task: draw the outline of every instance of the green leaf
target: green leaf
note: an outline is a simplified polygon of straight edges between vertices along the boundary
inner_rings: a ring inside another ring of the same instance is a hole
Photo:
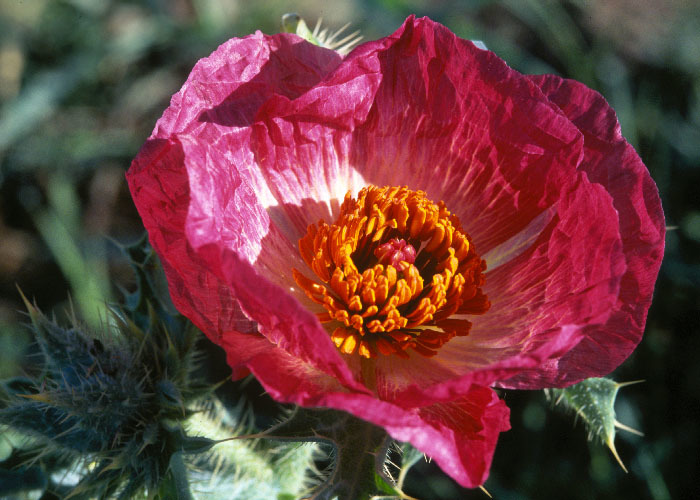
[[[288,419],[267,431],[261,436],[270,439],[327,443],[334,448],[335,461],[332,473],[314,493],[313,498],[317,500],[330,500],[334,498],[341,500],[361,500],[390,495],[402,495],[383,469],[391,440],[385,430],[344,412],[330,409],[318,409],[297,408]]]
[[[596,437],[610,449],[613,455],[623,470],[627,471],[616,450],[614,443],[616,427],[640,435],[641,433],[617,421],[615,416],[614,405],[618,390],[622,387],[640,382],[636,381],[624,383],[618,383],[608,378],[590,378],[564,389],[546,389],[545,394],[553,403],[555,407],[560,407],[565,410],[574,411],[585,423],[589,433],[589,439]]]
[[[198,454],[207,452],[221,440],[215,440],[202,436],[188,436],[178,423],[176,428],[169,432],[169,438],[172,442],[174,448],[180,451],[176,453],[193,454]]]
[[[168,472],[161,482],[158,493],[157,498],[164,500],[193,500],[188,481],[186,468],[183,459],[182,452],[175,452],[170,457]]]
[[[174,319],[179,316],[170,298],[167,282],[163,269],[148,240],[146,233],[139,240],[129,245],[116,244],[128,258],[136,278],[136,290],[130,293],[124,290],[124,308],[129,311],[131,316],[139,326],[145,329],[150,325],[151,308],[155,309],[155,315],[172,329]]]

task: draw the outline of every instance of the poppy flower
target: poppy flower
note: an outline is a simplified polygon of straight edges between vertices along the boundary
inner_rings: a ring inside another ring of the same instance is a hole
[[[165,270],[175,306],[226,352],[235,376],[251,371],[275,400],[340,409],[385,428],[392,437],[414,444],[463,486],[473,487],[485,481],[499,433],[509,428],[509,410],[493,388],[535,389],[567,386],[585,378],[608,374],[630,354],[641,338],[663,250],[664,221],[657,189],[634,149],[623,138],[613,110],[598,93],[577,82],[550,75],[527,76],[511,69],[501,59],[430,20],[410,17],[393,35],[361,45],[345,57],[289,34],[254,35],[230,40],[196,65],[126,174],[133,198]]]

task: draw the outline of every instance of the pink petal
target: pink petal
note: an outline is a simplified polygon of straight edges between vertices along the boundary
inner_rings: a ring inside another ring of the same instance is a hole
[[[258,114],[252,143],[265,175],[275,181],[269,184],[276,200],[289,200],[284,209],[290,211],[303,206],[306,196],[332,201],[334,192],[340,198],[343,190],[333,189],[338,183],[352,189],[348,172],[357,171],[364,180],[375,184],[405,184],[434,193],[436,199],[447,199],[449,207],[459,213],[482,252],[518,233],[556,200],[562,190],[572,189],[576,179],[575,167],[581,156],[582,135],[527,78],[510,69],[492,53],[475,48],[470,42],[458,39],[445,28],[427,19],[409,20],[392,37],[363,45],[316,87],[295,100],[276,98],[268,101]],[[315,219],[311,214],[295,216],[299,234]],[[555,264],[539,269],[539,282]],[[525,336],[529,332],[522,329],[513,333]]]
[[[629,356],[641,339],[656,279],[663,255],[665,224],[657,188],[639,157],[622,135],[614,112],[601,95],[580,83],[551,75],[530,77],[543,91],[584,134],[584,158],[579,168],[588,174],[591,181],[598,183],[607,190],[619,215],[619,224],[627,270],[622,278],[618,300],[608,321],[603,326],[593,325],[587,328],[584,340],[573,350],[556,363],[550,363],[535,374],[524,374],[503,384],[508,387],[533,388],[568,385],[588,377],[606,375]]]
[[[337,53],[310,45],[293,35],[264,36],[259,33],[248,38],[232,40],[223,45],[210,57],[200,61],[159,122],[153,135],[134,161],[127,177],[135,201],[154,247],[160,256],[168,276],[171,294],[177,307],[216,342],[221,334],[234,328],[233,312],[237,307],[234,291],[221,283],[221,270],[193,250],[214,241],[225,248],[235,248],[247,262],[264,261],[260,268],[276,281],[291,282],[290,255],[296,256],[299,268],[303,263],[296,250],[290,254],[291,243],[279,228],[280,224],[275,224],[268,213],[264,196],[266,183],[256,166],[249,148],[250,122],[259,105],[274,94],[292,97],[314,85],[327,72],[341,62]],[[342,365],[340,379],[348,379],[349,374],[325,331],[316,323],[316,330],[336,365]],[[309,315],[304,307],[297,305],[297,309]],[[278,270],[287,269],[287,276]]]
[[[528,78],[512,70],[493,53],[478,49],[470,42],[458,38],[447,29],[429,19],[410,19],[391,37],[362,45],[316,88],[292,101],[280,98],[269,101],[260,111],[253,138],[256,153],[267,176],[274,177],[276,198],[298,204],[305,191],[334,186],[348,178],[347,169],[355,170],[366,183],[378,185],[403,185],[427,191],[434,200],[443,200],[458,214],[483,253],[521,231],[528,223],[556,200],[563,186],[575,180],[575,167],[582,153],[582,135]]]
[[[382,358],[377,362],[376,379],[376,390],[381,398],[405,408],[416,407],[430,403],[447,402],[467,396],[473,384],[487,386],[500,385],[499,381],[510,379],[518,374],[535,372],[542,366],[556,361],[577,345],[583,338],[585,327],[577,325],[566,325],[547,331],[541,332],[534,338],[525,340],[522,345],[509,348],[494,346],[491,353],[486,346],[474,351],[462,351],[462,356],[472,361],[472,368],[468,371],[453,370],[449,363],[442,363],[439,357],[426,358],[414,353],[409,360],[390,358]],[[481,364],[477,363],[482,355],[486,358]]]
[[[305,363],[280,348],[258,350],[245,361],[247,365],[269,393],[277,400],[308,406],[323,406],[347,411],[363,419],[385,428],[392,437],[401,441],[409,442],[435,460],[443,470],[464,486],[473,487],[482,484],[487,477],[499,433],[509,429],[509,410],[492,389],[480,386],[473,386],[462,397],[446,403],[428,403],[417,409],[407,410],[365,394],[351,391],[339,384],[337,380]],[[229,364],[234,365],[241,360],[233,357],[242,344],[240,334],[229,336],[224,336],[222,345],[229,355]]]
[[[293,99],[311,88],[342,61],[336,52],[319,48],[304,41],[295,35],[283,34],[268,36],[258,32],[243,38],[234,38],[224,43],[208,57],[199,60],[180,91],[172,97],[170,106],[158,122],[153,136],[164,138],[177,134],[196,135],[201,127],[208,123],[216,124],[225,130],[229,127],[248,127],[261,105],[273,95],[280,95]]]
[[[298,301],[278,286],[261,277],[250,264],[231,251],[222,252],[216,245],[207,245],[198,251],[213,268],[221,270],[222,274],[246,315],[258,323],[261,331],[271,342],[286,350],[301,361],[308,363],[334,377],[341,383],[357,391],[369,393],[367,389],[355,380],[354,376],[331,340],[326,330],[322,328],[315,315],[301,306]]]
[[[440,348],[436,356],[427,360],[380,359],[377,363],[377,377],[382,396],[403,405],[415,404],[420,397],[443,398],[457,394],[466,380],[490,385],[513,376],[518,368],[536,379],[539,366],[550,366],[578,344],[590,324],[604,324],[616,308],[621,278],[626,269],[617,224],[617,217],[609,196],[601,186],[588,183],[583,175],[578,188],[564,196],[557,205],[557,214],[535,243],[525,252],[487,275],[484,290],[492,302],[491,308],[485,315],[469,317],[472,327],[467,337],[456,337]]]
[[[241,316],[234,311],[239,311],[229,287],[213,274],[196,254],[184,237],[183,230],[186,221],[189,195],[187,174],[183,167],[185,161],[181,145],[175,140],[154,139],[147,142],[133,161],[127,177],[131,191],[140,215],[148,232],[150,241],[159,256],[168,280],[171,298],[179,311],[187,317],[213,341],[218,344],[221,333],[235,329]]]
[[[554,218],[507,262],[487,276],[486,292],[494,306],[484,317],[468,318],[475,324],[469,336],[455,339],[442,348],[435,359],[427,361],[379,360],[376,373],[385,379],[386,397],[414,383],[424,388],[456,379],[475,370],[493,370],[492,384],[497,380],[500,364],[531,366],[531,358],[550,359],[532,354],[569,324],[578,333],[588,324],[605,322],[616,303],[622,274],[626,272],[616,212],[607,191],[575,171],[583,155],[583,136],[576,126],[526,77],[508,68],[498,57],[456,37],[445,28],[426,19],[410,20],[390,38],[362,46],[320,85],[295,100],[273,99],[261,109],[253,136],[254,146],[263,170],[275,179],[275,199],[291,198],[293,206],[300,206],[305,186],[332,186],[349,164],[370,184],[404,184],[431,192],[458,213],[482,253],[516,236],[548,209]],[[300,228],[314,220],[300,220]]]

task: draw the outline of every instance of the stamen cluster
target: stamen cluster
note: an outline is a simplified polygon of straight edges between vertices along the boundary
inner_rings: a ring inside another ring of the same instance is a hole
[[[438,348],[455,336],[467,336],[471,323],[465,319],[449,317],[455,314],[481,314],[487,311],[490,304],[480,288],[484,282],[485,262],[479,258],[457,217],[449,212],[443,202],[432,203],[423,191],[413,191],[405,187],[382,187],[370,186],[361,190],[356,200],[348,192],[341,207],[338,219],[330,226],[323,220],[309,226],[306,235],[299,240],[300,255],[322,284],[309,278],[297,270],[293,270],[295,280],[311,300],[323,305],[326,311],[318,315],[321,323],[338,324],[331,333],[332,341],[345,354],[357,353],[366,358],[393,354],[408,358],[408,347],[425,356],[435,355]]]

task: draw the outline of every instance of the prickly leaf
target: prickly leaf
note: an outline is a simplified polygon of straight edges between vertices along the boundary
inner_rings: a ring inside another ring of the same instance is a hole
[[[607,445],[623,470],[627,471],[616,450],[614,442],[617,427],[638,434],[642,434],[622,424],[616,420],[614,406],[619,388],[639,382],[618,383],[608,378],[590,378],[564,389],[547,389],[546,394],[556,407],[575,412],[578,417],[585,423],[589,433],[589,439],[596,437],[603,443]]]

